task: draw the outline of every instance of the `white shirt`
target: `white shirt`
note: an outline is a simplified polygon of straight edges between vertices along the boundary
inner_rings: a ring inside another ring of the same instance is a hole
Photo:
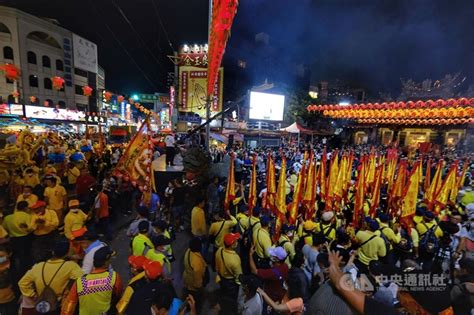
[[[167,147],[174,147],[175,141],[174,137],[171,135],[169,135],[165,137],[165,143]]]
[[[101,242],[99,244],[87,252],[84,257],[82,264],[82,270],[84,273],[85,274],[90,274],[94,267],[94,264],[93,266],[95,252],[99,249],[107,245]]]

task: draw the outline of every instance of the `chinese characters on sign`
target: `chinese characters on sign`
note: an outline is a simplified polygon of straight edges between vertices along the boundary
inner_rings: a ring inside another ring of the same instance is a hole
[[[103,116],[101,116],[95,113],[88,113],[88,115],[86,115],[86,119],[87,123],[104,124],[106,124],[107,120],[107,118]]]

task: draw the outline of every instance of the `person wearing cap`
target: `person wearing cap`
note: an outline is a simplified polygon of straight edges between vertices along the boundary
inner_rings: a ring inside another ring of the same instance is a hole
[[[217,276],[215,281],[220,285],[219,298],[219,303],[221,310],[221,314],[235,314],[237,311],[237,300],[239,289],[239,277],[242,273],[242,268],[240,256],[236,252],[235,250],[238,244],[238,240],[240,239],[240,233],[229,233],[224,236],[224,246],[218,249],[215,255],[215,260]]]
[[[64,292],[71,280],[74,281],[82,276],[83,274],[81,269],[77,263],[65,259],[69,250],[69,243],[65,240],[60,240],[55,245],[53,249],[53,257],[45,262],[41,262],[36,264],[22,277],[18,283],[19,288],[23,296],[24,303],[22,308],[34,308],[35,300],[40,296],[44,289],[46,284],[53,290],[59,302],[60,302]],[[30,307],[27,307],[28,301],[32,302]],[[26,314],[25,309],[23,309],[23,314]]]
[[[416,225],[416,229],[418,232],[420,240],[422,239],[424,234],[429,230],[434,230],[434,232],[435,236],[439,239],[443,236],[443,232],[441,228],[438,225],[435,219],[435,215],[434,213],[430,211],[426,211],[424,214],[423,219],[421,222]]]
[[[229,219],[225,219],[225,214],[223,210],[218,211],[213,213],[214,217],[214,222],[210,225],[209,232],[209,237],[215,239],[213,244],[216,249],[224,246],[223,242],[223,238],[226,234],[230,233],[233,227],[237,225],[237,221],[235,217],[229,214]]]
[[[281,231],[282,232],[277,244],[277,246],[284,248],[287,254],[287,257],[286,262],[289,267],[292,267],[291,266],[290,262],[293,258],[295,254],[295,248],[293,242],[294,233],[295,227],[292,225],[283,224]]]
[[[206,238],[207,236],[207,228],[204,208],[205,206],[205,201],[203,197],[197,197],[197,199],[193,208],[191,212],[191,232],[194,237]]]
[[[130,225],[127,231],[127,236],[131,237],[135,237],[139,233],[138,228],[138,224],[139,226],[140,222],[145,221],[150,222],[148,219],[149,213],[147,208],[145,207],[138,207],[137,211],[137,215]],[[152,235],[151,226],[148,233],[150,237]]]
[[[168,229],[168,223],[163,220],[159,220],[152,223],[153,233],[153,235],[157,236],[161,235],[170,240],[170,245],[166,245],[165,248],[166,254],[168,258],[171,262],[175,260],[171,244],[171,235]]]
[[[298,239],[302,245],[301,247],[305,245],[312,245],[312,235],[315,233],[317,224],[314,221],[310,220],[306,220],[304,223],[299,225],[298,232]]]
[[[38,195],[37,197],[34,193],[33,195],[33,188],[30,186],[23,186],[22,192],[23,193],[19,195],[16,201],[16,203],[21,202],[19,201],[24,201],[28,202],[28,206],[31,208],[38,200]]]
[[[67,194],[66,190],[58,181],[56,177],[47,177],[45,183],[46,181],[46,187],[44,193],[44,199],[47,204],[48,209],[54,210],[56,213],[60,222],[62,222],[63,216],[63,211],[65,210],[67,203]]]
[[[253,258],[253,248],[251,248],[250,253],[250,268],[251,272],[259,277],[264,283],[263,287],[266,293],[275,301],[280,302],[283,298],[285,294],[285,291],[282,285],[287,278],[289,268],[285,261],[287,257],[287,252],[281,247],[272,247],[268,249],[271,262],[271,268],[257,268],[257,267]]]
[[[89,218],[83,211],[78,208],[80,204],[78,199],[73,199],[68,202],[69,211],[64,218],[64,234],[69,240],[73,240],[74,238],[72,234],[72,230],[77,230],[84,226]]]
[[[254,259],[256,264],[258,268],[265,268],[269,266],[269,260],[270,256],[268,251],[272,245],[272,241],[270,236],[269,227],[271,218],[265,215],[260,218],[261,227],[255,230],[253,236],[253,245],[255,248]]]
[[[43,261],[46,255],[48,255],[48,251],[53,247],[57,229],[59,222],[56,212],[46,208],[46,203],[43,201],[38,201],[29,208],[32,210],[30,228],[33,232],[32,255],[35,262]]]
[[[162,235],[152,237],[153,248],[151,248],[147,251],[145,256],[148,260],[155,261],[159,262],[163,267],[163,274],[166,278],[171,276],[171,264],[167,257],[166,250],[166,246],[171,245],[171,240],[167,238]]]
[[[369,263],[373,260],[377,260],[383,257],[387,254],[384,240],[379,236],[379,225],[377,221],[369,217],[366,217],[365,222],[366,229],[358,231],[355,236],[356,241],[359,247],[358,250],[358,257],[355,261],[356,265],[362,273],[367,270]]]
[[[321,222],[317,223],[315,228],[315,232],[317,233],[321,233],[330,242],[336,239],[336,230],[333,223],[333,219],[335,218],[334,213],[333,211],[326,211],[322,214],[321,218]]]
[[[138,229],[139,231],[138,235],[135,236],[132,241],[132,255],[138,256],[142,255],[146,255],[146,254],[149,250],[154,248],[154,246],[148,235],[150,229],[150,225],[148,221],[143,221],[138,224]]]
[[[189,247],[186,251],[183,258],[184,264],[183,277],[184,295],[192,295],[196,303],[196,309],[199,314],[204,297],[204,290],[207,283],[204,283],[210,279],[206,279],[207,264],[201,254],[201,241],[197,238],[192,238],[189,243]]]
[[[385,257],[385,262],[389,263],[389,264],[393,263],[393,247],[401,241],[401,227],[399,224],[395,224],[394,228],[396,229],[396,233],[389,225],[390,217],[387,213],[381,213],[378,215],[379,223],[379,229],[380,233],[384,235],[386,239],[390,242],[390,252],[387,253]]]
[[[20,276],[32,265],[31,250],[31,242],[30,231],[31,216],[28,212],[28,203],[25,201],[21,201],[16,206],[17,211],[5,217],[2,224],[10,237],[11,246],[15,249],[13,253],[13,261]]]
[[[126,314],[151,314],[152,302],[158,293],[159,295],[163,285],[161,277],[163,271],[160,262],[145,260],[142,265],[144,271],[132,278],[125,289],[123,294],[116,306],[117,311],[119,315]]]
[[[84,253],[84,256],[82,260],[82,265],[81,267],[85,275],[86,274],[90,273],[93,269],[94,256],[97,250],[108,245],[100,241],[98,236],[95,232],[91,231],[86,231],[82,235],[75,238],[75,242],[79,244],[81,248]]]
[[[63,315],[72,315],[75,313],[76,305],[79,304],[79,315],[102,314],[106,314],[110,309],[114,303],[120,296],[122,292],[122,282],[118,273],[110,269],[110,262],[113,252],[107,245],[96,251],[94,257],[94,268],[92,272],[77,279],[72,286],[65,303],[63,303],[61,313]]]

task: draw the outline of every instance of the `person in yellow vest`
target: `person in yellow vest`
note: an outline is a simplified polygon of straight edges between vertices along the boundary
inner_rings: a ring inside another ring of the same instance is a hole
[[[153,248],[150,248],[146,253],[145,257],[149,260],[154,261],[158,261],[162,265],[163,269],[163,276],[166,278],[171,278],[171,264],[167,257],[166,250],[166,246],[170,245],[171,240],[162,235],[152,237]]]
[[[138,231],[139,231],[138,235],[135,236],[132,241],[132,255],[137,256],[146,255],[146,254],[149,250],[154,248],[154,246],[152,242],[148,236],[149,226],[149,222],[147,221],[141,221],[138,226]]]
[[[16,205],[17,211],[12,214],[6,216],[2,224],[5,229],[8,233],[10,237],[10,241],[11,245],[14,250],[12,258],[15,265],[18,270],[18,274],[23,275],[32,265],[30,228],[31,216],[28,212],[28,203],[25,201],[21,201]]]
[[[80,204],[78,199],[73,199],[68,202],[69,210],[64,219],[64,235],[70,240],[74,239],[72,232],[81,228],[85,226],[86,223],[89,218],[89,216],[79,209]]]
[[[197,238],[192,238],[189,243],[189,247],[185,253],[183,259],[184,263],[183,278],[184,291],[183,296],[192,295],[196,303],[196,309],[199,314],[203,302],[205,291],[206,281],[210,280],[206,277],[207,264],[201,254],[201,241]],[[207,277],[209,276],[209,273],[207,272]]]
[[[314,221],[310,220],[306,220],[304,223],[299,225],[298,232],[298,240],[299,240],[303,239],[304,241],[302,245],[307,245],[311,246],[312,244],[312,235],[315,233],[317,224]]]
[[[156,236],[162,235],[166,238],[170,240],[170,244],[165,246],[165,249],[167,257],[170,262],[172,262],[175,260],[171,244],[171,235],[168,229],[168,223],[163,220],[159,220],[152,223],[153,230]]]
[[[257,268],[261,269],[265,268],[269,268],[270,260],[269,252],[268,251],[272,245],[272,240],[270,235],[269,228],[271,218],[265,215],[260,218],[261,227],[254,231],[253,238],[253,244],[255,248],[254,258]]]
[[[38,200],[38,197],[34,194],[33,193],[33,188],[30,186],[23,186],[22,194],[19,195],[16,202],[17,203],[21,201],[25,201],[27,202],[29,207],[33,206]]]
[[[413,216],[413,221],[415,225],[415,226],[420,223],[423,219],[424,214],[426,211],[426,209],[422,207],[417,207],[416,210],[414,218]]]
[[[236,314],[237,310],[237,299],[239,291],[239,284],[240,286],[239,278],[242,273],[242,268],[240,256],[235,251],[240,237],[240,233],[230,233],[224,236],[224,244],[225,246],[218,249],[215,256],[216,268],[217,273],[216,280],[220,288],[218,296],[221,314]]]
[[[381,213],[378,215],[379,223],[379,230],[382,237],[382,233],[389,243],[390,243],[389,252],[387,252],[385,257],[384,262],[388,264],[394,264],[394,259],[395,259],[393,250],[394,246],[398,244],[401,240],[401,227],[399,224],[395,224],[396,232],[389,226],[390,216],[385,213]]]
[[[71,189],[73,188],[76,183],[77,179],[80,175],[81,174],[80,171],[75,164],[69,162],[67,170],[68,188]]]
[[[290,267],[291,267],[291,261],[295,255],[295,248],[293,242],[295,226],[284,224],[281,229],[281,235],[276,246],[281,247],[286,251],[287,255],[285,263]]]
[[[336,230],[333,222],[335,217],[333,211],[326,211],[322,214],[321,218],[321,222],[317,223],[315,229],[315,233],[319,233],[321,234],[330,242],[334,241],[336,237]]]
[[[159,262],[147,260],[143,264],[144,271],[136,276],[130,281],[125,290],[116,307],[119,315],[126,314],[150,314],[152,302],[156,295],[161,293],[163,282],[161,278],[163,269],[161,264]]]
[[[55,211],[46,209],[46,203],[43,201],[38,201],[29,208],[32,210],[30,228],[33,232],[32,251],[33,261],[38,262],[47,259],[50,254],[48,251],[53,247],[59,222]]]
[[[246,212],[246,208],[244,206],[240,206],[238,209],[238,213],[236,214],[236,218],[239,229],[242,232],[240,233],[245,233],[247,230],[249,226],[249,218]]]
[[[221,210],[214,213],[214,218],[215,222],[210,225],[209,232],[209,237],[215,239],[213,244],[216,249],[224,246],[223,242],[223,238],[226,234],[230,233],[233,227],[237,224],[237,220],[234,216],[230,215],[229,219],[225,219],[225,214],[223,210]]]
[[[38,171],[39,171],[37,167],[30,167],[26,169],[24,173],[24,177],[25,185],[29,186],[33,188],[34,188],[41,183],[39,178]]]
[[[19,288],[23,296],[21,307],[23,314],[38,314],[34,311],[36,303],[40,302],[39,299],[47,284],[52,289],[58,302],[57,307],[60,308],[61,302],[64,294],[71,280],[74,281],[83,275],[82,271],[77,263],[65,259],[69,250],[69,243],[66,241],[60,241],[55,244],[53,251],[53,257],[45,262],[41,262],[36,264],[22,277],[18,283]]]
[[[434,213],[430,211],[428,211],[424,213],[423,220],[419,223],[416,225],[416,229],[418,232],[420,240],[422,239],[425,234],[429,229],[433,229],[435,235],[438,239],[442,237],[443,236],[443,232],[436,222]]]
[[[361,273],[368,272],[368,267],[370,262],[374,260],[378,260],[386,255],[386,248],[384,240],[379,236],[379,225],[377,221],[367,216],[365,220],[365,225],[366,229],[358,231],[355,237],[359,247],[357,252],[358,256],[354,262],[357,267]]]
[[[65,302],[62,307],[61,315],[73,315],[77,304],[79,304],[79,315],[106,314],[111,308],[121,295],[122,291],[122,282],[118,273],[110,269],[110,262],[113,252],[108,245],[97,250],[94,256],[94,268],[92,272],[77,279],[73,285]]]
[[[203,197],[198,197],[198,198],[195,205],[192,210],[191,215],[191,231],[193,236],[203,238],[207,237],[207,229],[204,209],[205,205],[205,201]]]
[[[59,184],[57,178],[52,176],[48,176],[44,179],[46,179],[46,187],[44,191],[45,203],[46,201],[48,209],[54,210],[57,214],[59,220],[62,222],[63,218],[63,213],[66,207],[67,203],[67,194],[66,190],[63,186]]]

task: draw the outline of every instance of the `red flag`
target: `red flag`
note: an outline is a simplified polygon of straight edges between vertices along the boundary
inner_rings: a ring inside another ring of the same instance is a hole
[[[360,227],[361,217],[363,213],[363,208],[365,200],[365,195],[366,165],[365,161],[367,156],[362,156],[359,164],[358,171],[358,175],[356,181],[356,185],[355,198],[354,205],[353,220],[354,227]]]
[[[227,183],[225,196],[224,203],[224,209],[228,214],[229,210],[230,204],[235,198],[235,182],[234,165],[235,156],[232,152],[230,155],[230,160],[229,171],[227,179]]]
[[[429,159],[427,163],[425,175],[424,187],[423,188],[424,193],[425,193],[429,190],[431,178],[431,159]]]

